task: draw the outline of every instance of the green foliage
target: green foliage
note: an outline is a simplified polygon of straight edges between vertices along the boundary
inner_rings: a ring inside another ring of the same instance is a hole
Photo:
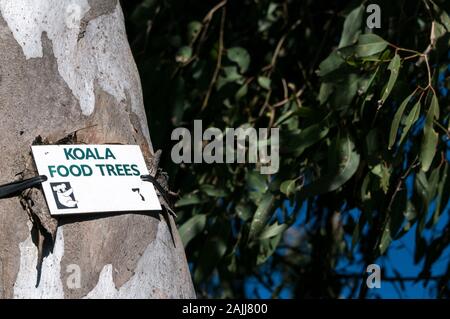
[[[348,14],[344,22],[342,35],[338,47],[340,48],[355,44],[358,40],[359,36],[361,32],[361,28],[365,10],[365,5],[360,5]]]
[[[434,119],[438,120],[439,116],[439,105],[437,99],[435,95],[433,95],[431,106],[430,106],[426,116],[425,125],[423,132],[424,132],[421,149],[420,156],[423,171],[427,172],[431,165],[435,155],[438,142],[439,135],[434,129]]]
[[[195,237],[203,231],[206,225],[207,216],[204,214],[199,214],[193,216],[180,227],[179,230],[180,237],[185,246]]]
[[[255,239],[261,232],[265,227],[270,217],[270,215],[273,209],[273,203],[274,197],[269,193],[264,193],[263,197],[258,205],[250,225],[249,236],[248,234],[249,240]]]
[[[240,70],[241,73],[245,73],[247,71],[250,64],[250,56],[247,51],[243,48],[239,47],[235,47],[227,50],[227,56],[229,60],[234,62],[239,66]]]
[[[399,126],[404,113],[407,106],[414,94],[413,92],[412,94],[407,97],[402,103],[395,114],[392,122],[391,127],[389,139],[389,144],[388,149],[392,149],[396,139]]]
[[[319,178],[302,188],[299,192],[300,199],[304,199],[325,193],[332,192],[338,189],[348,181],[355,173],[360,162],[360,156],[355,149],[355,145],[350,135],[347,135],[342,138],[339,137],[331,141],[328,157],[329,159],[328,170]]]
[[[421,104],[420,101],[418,101],[408,115],[405,120],[405,125],[402,131],[402,134],[399,143],[401,144],[404,140],[406,136],[411,128],[413,124],[415,124],[418,119],[420,115],[421,108]]]
[[[193,273],[197,291],[201,296],[240,297],[246,296],[242,283],[255,276],[278,297],[281,290],[287,287],[296,297],[338,297],[345,282],[336,272],[336,263],[344,258],[356,263],[356,256],[362,256],[363,264],[371,263],[387,252],[392,242],[403,236],[416,225],[416,261],[426,260],[424,267],[425,274],[449,244],[443,236],[430,243],[423,238],[423,231],[433,229],[447,205],[450,188],[445,138],[449,136],[449,100],[437,90],[447,86],[447,81],[439,80],[439,74],[447,69],[450,34],[449,7],[444,1],[378,1],[382,9],[382,28],[366,32],[366,1],[311,0],[303,1],[154,1],[123,2],[130,41],[141,74],[153,146],[163,149],[164,167],[169,173],[172,187],[182,193],[176,203],[179,229]],[[257,164],[192,164],[174,165],[170,160],[171,130],[176,127],[192,128],[193,119],[203,119],[203,127],[247,127],[280,129],[280,171],[272,176],[260,175]],[[269,276],[279,271],[284,281],[276,288]],[[435,206],[431,219],[426,216],[432,201]],[[347,214],[352,208],[361,211],[357,217]],[[406,187],[406,178],[413,178],[411,190]],[[302,206],[307,212],[298,226]]]
[[[400,55],[396,54],[389,64],[388,69],[391,73],[387,84],[380,102],[381,106],[387,99],[392,91],[393,88],[398,78],[400,68],[401,64],[401,60]]]

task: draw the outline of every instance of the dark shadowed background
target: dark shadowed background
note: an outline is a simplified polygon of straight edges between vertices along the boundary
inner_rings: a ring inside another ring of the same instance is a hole
[[[341,297],[384,298],[448,298],[450,285],[449,211],[449,101],[448,92],[450,69],[448,1],[414,0],[387,1],[273,0],[206,1],[160,0],[127,1],[122,1],[129,39],[141,77],[147,114],[154,148],[163,150],[163,168],[169,173],[171,189],[181,192],[176,201],[177,218],[198,297],[295,298],[337,298]],[[256,164],[174,164],[170,159],[172,129],[180,127],[192,128],[194,119],[201,119],[204,127],[280,128],[280,171],[272,175],[261,175]],[[367,264],[378,263],[382,270],[381,289],[367,289],[364,276]],[[381,28],[367,29],[368,4],[378,4],[381,11]],[[262,227],[255,223],[255,219],[264,220]]]

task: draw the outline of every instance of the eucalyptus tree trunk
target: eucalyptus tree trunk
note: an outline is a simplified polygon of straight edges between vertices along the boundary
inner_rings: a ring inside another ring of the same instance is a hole
[[[120,143],[140,145],[145,157],[150,161],[153,153],[144,110],[139,76],[127,41],[121,8],[118,0],[0,0],[0,184],[35,173],[29,147],[40,137],[45,142],[54,143],[67,137],[79,143],[96,144]],[[172,219],[170,219],[175,239],[175,247],[166,222],[156,214],[120,214],[50,218],[41,191],[35,190],[27,201],[18,197],[0,200],[0,296],[4,298],[190,298],[195,296],[183,248]],[[54,240],[46,233],[54,231]],[[38,249],[44,237],[43,249]]]

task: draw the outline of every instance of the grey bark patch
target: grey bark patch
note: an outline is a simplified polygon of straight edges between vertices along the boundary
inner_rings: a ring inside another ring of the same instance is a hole
[[[86,125],[85,129],[82,129],[76,134],[81,142],[89,144],[136,144],[137,139],[140,132],[136,132],[130,124],[129,118],[126,111],[127,107],[127,101],[122,101],[118,102],[114,97],[101,89],[99,85],[95,82],[94,89],[96,101],[95,102],[96,106],[93,114],[86,119]],[[140,146],[145,148],[147,143],[143,140],[141,140]]]
[[[27,216],[18,203],[13,199],[5,200],[0,203],[0,258],[2,261],[2,295],[6,298],[11,298],[13,294],[13,288],[19,268],[20,260],[20,256],[19,243],[25,240],[28,234],[28,229],[26,226]]]
[[[20,197],[23,209],[27,212],[31,220],[38,224],[37,226],[50,236],[50,240],[54,243],[58,224],[56,219],[50,215],[50,212],[48,208],[43,194],[40,189],[34,188],[23,191]],[[31,178],[38,175],[31,152],[31,150],[26,158],[25,170],[20,173],[20,179],[26,179]],[[40,140],[40,136],[33,141],[33,145]]]
[[[179,244],[177,249],[174,250],[166,222],[162,221],[158,224],[156,237],[146,249],[143,255],[139,260],[135,270],[135,274],[125,283],[120,287],[116,287],[113,281],[114,268],[109,264],[102,269],[97,286],[85,297],[90,298],[99,298],[99,297],[112,298],[195,298],[195,294],[190,277],[189,270],[184,266],[186,263],[180,239],[176,235],[176,240]]]
[[[136,264],[146,248],[155,239],[158,220],[149,216],[136,214],[119,215],[104,217],[100,215],[91,217],[87,220],[75,217],[71,218],[65,218],[63,224],[65,236],[65,252],[61,264],[61,275],[66,298],[80,298],[88,294],[95,286],[98,281],[99,275],[105,265],[112,264],[114,269],[113,276],[116,287],[120,287],[124,283],[133,275]],[[77,289],[68,289],[66,282],[69,274],[65,271],[70,264],[77,264],[81,270],[81,287]]]
[[[88,21],[96,18],[102,15],[108,14],[113,12],[115,9],[117,5],[117,0],[90,0],[88,1],[90,8],[90,10],[86,13],[85,18]]]
[[[21,48],[14,38],[4,20],[0,17],[0,71],[1,75],[0,92],[0,134],[2,138],[0,142],[0,183],[5,183],[14,180],[16,175],[26,168],[30,145],[36,136],[46,131],[68,127],[71,123],[79,121],[81,114],[77,101],[72,95],[66,84],[59,76],[55,60],[48,48],[48,42],[43,34],[45,53],[44,58],[26,60]],[[29,219],[27,214],[21,206],[19,197],[0,201],[0,258],[2,262],[2,277],[0,278],[3,291],[3,297],[8,298],[13,297],[13,288],[20,265],[20,255],[19,244],[29,236],[29,230],[26,223]]]
[[[80,23],[80,29],[78,35],[78,41],[85,37],[84,36],[86,32],[87,27],[90,21],[102,15],[108,14],[113,12],[117,5],[117,0],[96,0],[94,1],[88,1],[90,8],[89,10],[81,20]]]

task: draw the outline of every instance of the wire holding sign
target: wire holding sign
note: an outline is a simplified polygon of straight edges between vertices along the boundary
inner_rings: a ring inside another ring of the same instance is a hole
[[[18,181],[17,181],[2,185],[0,185],[0,199],[8,198],[13,197],[18,195],[23,191],[29,188],[35,187],[39,185],[43,182],[47,181],[47,177],[43,175],[39,176],[37,176],[29,179]]]

